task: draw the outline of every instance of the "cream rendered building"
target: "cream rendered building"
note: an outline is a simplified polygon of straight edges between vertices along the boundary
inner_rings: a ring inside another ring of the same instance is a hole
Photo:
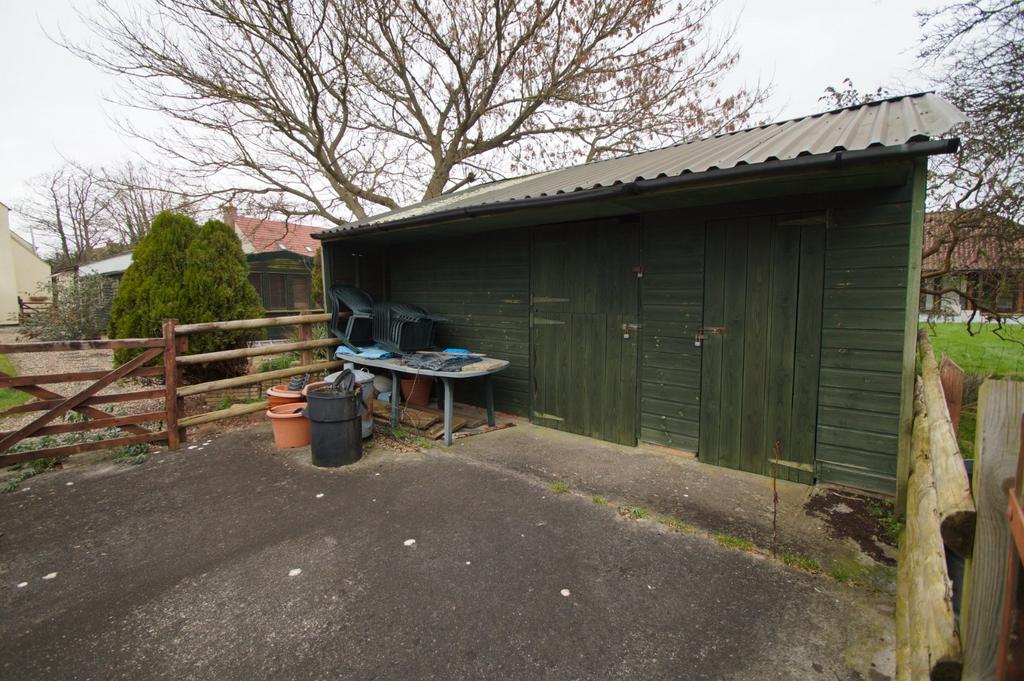
[[[19,310],[18,297],[26,298],[31,295],[47,294],[51,270],[49,263],[38,256],[30,243],[11,231],[9,224],[9,208],[0,202],[0,325],[10,325],[17,324]]]

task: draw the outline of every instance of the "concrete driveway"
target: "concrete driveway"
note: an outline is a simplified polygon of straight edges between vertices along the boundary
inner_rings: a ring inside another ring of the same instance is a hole
[[[274,453],[263,427],[226,435],[193,450],[155,453],[141,466],[102,464],[75,467],[29,480],[15,493],[0,496],[0,677],[7,679],[662,679],[885,679],[891,665],[891,598],[791,568],[773,560],[721,546],[703,536],[671,531],[656,523],[630,520],[586,494],[553,494],[545,480],[494,460],[480,461],[470,444],[520,429],[472,437],[449,452],[373,453],[353,468],[329,471],[308,466],[308,452]]]

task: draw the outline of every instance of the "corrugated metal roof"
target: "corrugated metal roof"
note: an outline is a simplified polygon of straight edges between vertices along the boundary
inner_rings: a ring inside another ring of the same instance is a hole
[[[951,104],[933,93],[919,93],[764,125],[654,150],[486,184],[350,223],[322,233],[326,235],[455,209],[579,192],[621,184],[794,159],[799,157],[901,145],[942,135],[967,118]]]

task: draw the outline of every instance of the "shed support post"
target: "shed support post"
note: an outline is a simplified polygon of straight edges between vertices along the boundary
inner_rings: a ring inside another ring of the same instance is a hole
[[[896,480],[896,514],[902,518],[906,511],[907,486],[910,473],[913,420],[914,384],[916,373],[918,313],[922,259],[923,230],[926,192],[927,157],[914,160],[914,168],[911,180],[911,212],[909,216],[907,279],[904,308],[905,316],[900,408],[898,426],[898,446]]]

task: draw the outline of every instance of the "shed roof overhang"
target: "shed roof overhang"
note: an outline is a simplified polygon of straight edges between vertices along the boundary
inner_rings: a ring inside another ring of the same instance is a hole
[[[907,180],[915,158],[954,152],[960,147],[958,137],[914,142],[896,146],[877,146],[862,150],[835,152],[633,182],[586,190],[456,208],[361,226],[349,230],[318,235],[326,244],[342,240],[347,244],[383,245],[420,239],[581,220],[634,215],[657,210],[807,194],[814,194],[903,185]]]

